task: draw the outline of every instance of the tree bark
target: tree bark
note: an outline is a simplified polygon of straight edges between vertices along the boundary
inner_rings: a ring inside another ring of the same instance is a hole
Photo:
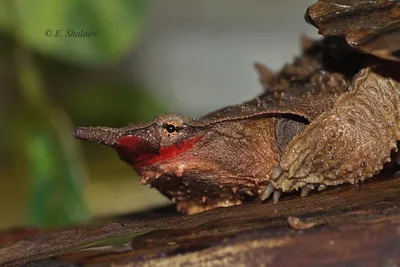
[[[360,185],[343,185],[320,192],[316,192],[305,198],[301,198],[296,194],[284,196],[279,203],[253,203],[227,208],[220,208],[189,216],[176,216],[168,218],[112,222],[102,226],[81,227],[44,233],[13,242],[0,248],[0,265],[5,266],[19,266],[25,263],[34,263],[38,266],[74,266],[98,263],[116,266],[233,266],[396,266],[400,264],[400,179],[394,177],[393,173],[386,172],[379,177]],[[102,241],[96,245],[92,243]]]

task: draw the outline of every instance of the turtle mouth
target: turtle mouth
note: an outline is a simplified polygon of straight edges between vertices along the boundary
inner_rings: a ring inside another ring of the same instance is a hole
[[[145,139],[137,136],[131,135],[121,137],[113,146],[117,152],[121,159],[130,164],[137,170],[139,170],[144,167],[170,159],[178,156],[184,153],[193,148],[200,139],[201,139],[202,135],[196,136],[171,145],[162,147],[153,145]]]

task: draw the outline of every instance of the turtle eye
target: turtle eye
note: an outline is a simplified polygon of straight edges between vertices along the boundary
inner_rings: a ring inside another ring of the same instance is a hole
[[[177,130],[178,126],[176,122],[174,121],[169,121],[163,124],[163,131],[165,135],[169,137],[173,136],[177,134]]]
[[[171,124],[168,124],[166,127],[167,132],[169,133],[173,133],[177,130],[176,129],[175,125]]]

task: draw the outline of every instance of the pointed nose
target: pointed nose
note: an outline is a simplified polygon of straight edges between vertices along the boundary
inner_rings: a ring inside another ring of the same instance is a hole
[[[76,128],[75,128],[73,132],[73,136],[78,139],[81,139],[83,136],[83,129],[82,127],[78,127]]]
[[[85,140],[93,142],[102,143],[100,144],[111,146],[115,144],[122,135],[121,129],[106,127],[76,127],[73,132],[73,136],[78,139]]]

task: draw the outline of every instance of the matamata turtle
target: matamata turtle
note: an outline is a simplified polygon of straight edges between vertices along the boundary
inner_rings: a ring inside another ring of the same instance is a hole
[[[358,183],[379,173],[391,160],[391,153],[397,151],[397,142],[400,138],[400,2],[387,0],[327,0],[316,3],[306,11],[306,20],[316,26],[325,38],[317,41],[302,37],[302,55],[276,73],[261,65],[255,64],[266,91],[254,99],[245,103],[221,109],[197,119],[192,119],[176,114],[161,115],[151,122],[131,125],[120,128],[98,127],[79,127],[73,132],[76,138],[97,142],[115,149],[120,158],[132,166],[141,177],[141,184],[149,184],[176,203],[179,210],[190,214],[217,207],[235,205],[254,199],[267,199],[271,194],[276,204],[282,192],[301,190],[301,196],[305,196],[313,189],[321,190],[327,187],[347,183]]]

